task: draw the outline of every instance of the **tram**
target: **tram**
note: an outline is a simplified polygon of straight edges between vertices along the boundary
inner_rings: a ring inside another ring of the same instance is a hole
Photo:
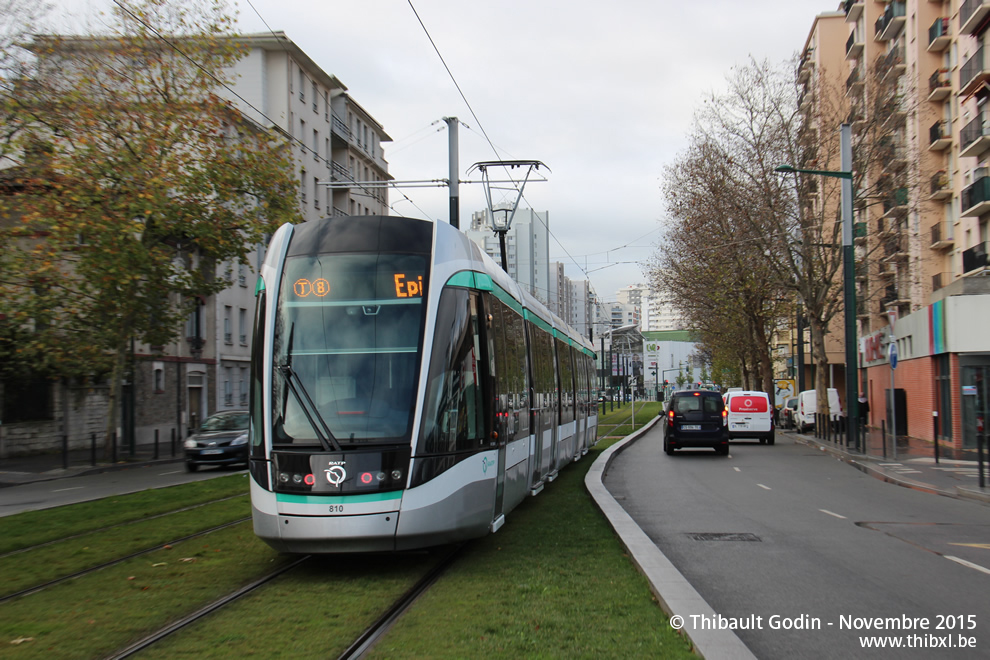
[[[498,265],[459,231],[447,224],[392,216],[345,216],[282,226],[273,236],[258,280],[250,388],[250,492],[255,533],[276,550],[291,553],[328,553],[408,550],[478,537],[499,530],[508,513],[529,495],[537,495],[568,463],[580,459],[598,439],[593,345],[518,286]]]

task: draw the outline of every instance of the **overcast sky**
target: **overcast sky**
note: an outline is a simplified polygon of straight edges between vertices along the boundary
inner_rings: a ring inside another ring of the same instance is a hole
[[[352,97],[381,123],[394,142],[384,145],[390,173],[398,180],[446,178],[448,137],[442,117],[455,116],[468,126],[459,128],[461,179],[479,179],[465,172],[474,162],[501,159],[535,159],[547,164],[546,182],[527,184],[522,205],[550,213],[551,260],[562,261],[571,279],[589,279],[601,299],[614,301],[616,289],[645,280],[641,263],[648,259],[662,232],[663,204],[659,187],[662,170],[684,149],[693,114],[705,92],[723,89],[731,67],[753,57],[781,63],[802,49],[816,14],[837,9],[838,0],[697,0],[693,2],[658,0],[400,0],[237,0],[240,32],[282,31],[323,69],[343,81]],[[389,192],[395,214],[448,220],[447,189],[415,189]],[[481,185],[460,186],[461,227],[487,205]],[[81,11],[90,0],[57,0],[56,5]],[[444,61],[466,98],[466,104],[444,66]]]

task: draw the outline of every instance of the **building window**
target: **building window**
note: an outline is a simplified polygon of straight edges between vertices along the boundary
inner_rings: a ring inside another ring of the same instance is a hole
[[[312,107],[314,112],[318,112],[318,94],[317,83],[313,81],[312,86]]]
[[[233,405],[233,397],[231,377],[231,368],[224,368],[224,405],[229,406]]]
[[[305,84],[306,80],[305,75],[302,69],[300,69],[299,72],[300,102],[301,101],[305,102]]]
[[[239,393],[239,405],[246,406],[248,403],[247,376],[248,368],[240,368]]]
[[[300,146],[303,152],[305,151],[306,124],[305,120],[300,119],[300,135],[299,140]]]
[[[324,96],[325,118],[326,121],[329,121],[330,117],[330,105],[329,92],[325,91],[323,95]]]
[[[226,344],[232,344],[231,316],[232,310],[232,306],[224,306],[224,340]]]
[[[152,371],[153,385],[152,389],[154,393],[159,394],[164,393],[165,387],[164,382],[164,364],[161,362],[154,362]]]
[[[301,177],[300,179],[302,183],[301,192],[301,200],[304,205],[307,200],[306,192],[307,186],[305,185],[306,177],[306,171],[304,168],[301,172]]]
[[[313,180],[314,188],[313,192],[314,206],[317,210],[320,208],[320,204],[318,195],[319,185],[319,178],[314,176]]]
[[[239,341],[241,345],[247,345],[247,310],[243,308],[239,308]]]
[[[238,282],[241,287],[247,287],[246,278],[246,266],[243,264],[238,264]]]

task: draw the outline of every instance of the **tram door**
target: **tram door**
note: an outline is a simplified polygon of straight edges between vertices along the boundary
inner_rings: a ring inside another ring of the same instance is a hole
[[[531,426],[534,440],[531,490],[537,489],[546,481],[552,465],[556,414],[556,384],[553,363],[553,352],[552,339],[548,333],[537,327],[532,323],[527,323],[530,340],[532,385],[531,407],[532,415]]]
[[[963,449],[977,449],[977,434],[983,434],[984,440],[984,448],[987,448],[986,439],[990,432],[987,425],[990,412],[990,393],[987,386],[990,375],[990,366],[961,366]]]

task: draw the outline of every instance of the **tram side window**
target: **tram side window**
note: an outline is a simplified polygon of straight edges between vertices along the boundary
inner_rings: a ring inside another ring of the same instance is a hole
[[[265,371],[263,358],[265,343],[264,326],[266,314],[266,291],[259,291],[254,323],[252,345],[252,356],[249,397],[251,418],[250,435],[251,455],[256,458],[264,458],[264,413],[265,405],[262,382],[262,377]]]
[[[482,380],[485,363],[481,358],[477,297],[471,295],[467,289],[446,288],[441,295],[431,355],[421,439],[422,454],[439,454],[478,449],[485,444]]]
[[[528,434],[529,424],[526,366],[526,350],[522,317],[496,298],[490,297],[490,301],[493,314],[493,332],[495,339],[497,382],[497,392],[500,403],[499,412],[509,413],[508,428],[509,440]]]
[[[552,336],[531,323],[529,327],[532,346],[534,387],[537,399],[536,408],[551,408],[554,404],[556,384],[553,371]]]
[[[558,339],[556,342],[560,373],[561,419],[562,424],[574,421],[574,389],[571,347],[566,343]]]

